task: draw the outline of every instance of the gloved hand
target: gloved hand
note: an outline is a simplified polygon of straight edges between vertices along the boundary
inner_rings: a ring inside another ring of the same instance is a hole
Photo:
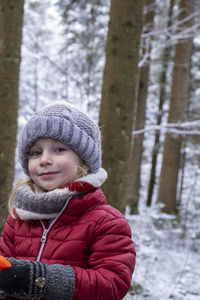
[[[30,261],[26,260],[17,260],[13,258],[9,258],[9,260],[12,265],[11,267],[5,269],[0,272],[0,290],[4,293],[5,297],[11,296],[15,297],[28,298],[38,297],[39,298],[43,296],[43,290],[45,286],[46,276],[46,269],[44,264],[37,262]]]
[[[45,297],[52,300],[57,299],[63,299],[70,300],[73,294],[75,282],[75,275],[73,269],[69,266],[65,266],[57,264],[49,266],[45,264],[38,262],[26,260],[19,260],[12,258],[8,258],[12,266],[1,271],[0,274],[0,299],[8,297],[14,297],[24,299],[35,299]]]

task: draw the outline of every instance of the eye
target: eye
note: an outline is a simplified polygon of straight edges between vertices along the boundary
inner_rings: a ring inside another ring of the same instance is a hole
[[[32,150],[31,152],[30,150],[29,156],[33,157],[37,157],[37,156],[41,155],[42,152],[39,150]]]
[[[55,150],[56,153],[60,153],[66,151],[67,149],[63,147],[57,147]]]

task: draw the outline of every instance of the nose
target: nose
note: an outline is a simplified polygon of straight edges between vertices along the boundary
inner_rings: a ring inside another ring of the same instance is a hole
[[[40,164],[41,166],[50,165],[52,164],[52,156],[50,152],[48,151],[43,151],[43,152],[40,158]]]

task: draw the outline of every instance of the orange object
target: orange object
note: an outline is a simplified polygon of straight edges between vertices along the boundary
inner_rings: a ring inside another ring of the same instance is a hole
[[[4,257],[0,255],[0,271],[1,271],[6,268],[11,267],[11,263]]]

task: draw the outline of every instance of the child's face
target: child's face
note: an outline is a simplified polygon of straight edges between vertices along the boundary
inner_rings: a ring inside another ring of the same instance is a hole
[[[35,183],[43,189],[47,191],[50,191],[63,186],[71,181],[77,173],[77,169],[80,165],[80,161],[79,157],[76,153],[63,143],[57,140],[49,138],[41,138],[34,143],[30,149],[29,155],[28,168],[30,176]]]

